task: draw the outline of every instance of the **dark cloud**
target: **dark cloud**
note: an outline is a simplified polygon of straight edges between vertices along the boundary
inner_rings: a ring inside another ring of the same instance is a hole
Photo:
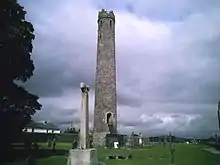
[[[67,125],[71,121],[79,122],[80,93],[77,88],[82,80],[94,89],[94,85],[96,56],[97,8],[105,6],[115,10],[116,18],[116,36],[117,82],[119,124],[123,129],[131,131],[133,129],[147,132],[149,134],[160,134],[174,130],[177,134],[186,136],[194,134],[203,135],[217,130],[215,117],[216,113],[216,104],[220,97],[220,81],[219,72],[220,68],[219,47],[219,13],[220,5],[218,1],[194,1],[182,0],[177,2],[172,1],[169,5],[160,1],[148,1],[141,0],[134,3],[130,1],[113,1],[109,2],[100,0],[85,0],[74,3],[69,0],[64,2],[56,1],[46,1],[33,2],[21,1],[25,6],[28,12],[28,18],[34,23],[36,38],[34,45],[33,59],[36,67],[35,74],[25,85],[28,90],[40,96],[44,110],[35,116],[35,120],[47,119],[62,125]],[[91,106],[90,119],[92,123],[93,104]],[[91,92],[91,101],[94,105],[94,93]],[[131,10],[127,11],[128,5]]]
[[[206,0],[196,0],[192,1],[188,0],[181,0],[179,1],[171,0],[167,3],[159,0],[152,1],[154,2],[142,0],[135,1],[127,0],[121,1],[113,0],[110,2],[106,0],[91,0],[100,8],[104,8],[116,10],[133,13],[139,16],[140,17],[147,17],[148,19],[165,21],[181,21],[187,19],[191,14],[196,13],[210,12],[214,9],[218,9],[220,5],[220,2],[217,0],[213,0],[211,4],[210,1]]]
[[[140,107],[143,103],[140,97],[132,95],[132,93],[127,93],[127,94],[123,92],[124,91],[119,89],[117,93],[117,101],[118,105],[124,105],[134,107]]]
[[[72,45],[67,42],[60,42],[60,38],[50,38],[48,35],[48,39],[44,39],[39,36],[35,44],[35,50],[33,53],[33,57],[36,68],[33,76],[28,82],[24,84],[25,88],[41,97],[54,97],[61,96],[67,90],[73,90],[79,87],[80,82],[85,82],[91,86],[91,88],[94,88],[94,77],[95,79],[94,69],[90,66],[93,66],[95,60],[91,60],[89,64],[87,60],[83,63],[83,59],[87,57],[81,53],[77,53],[77,47],[74,48],[74,50],[67,48]],[[52,48],[45,48],[45,44]]]
[[[149,127],[154,126],[154,125],[163,123],[163,121],[162,120],[155,117],[149,117],[148,120],[144,120],[140,118],[141,119],[136,120],[138,119],[133,120],[131,119],[127,120],[125,119],[119,120],[119,124],[123,126],[134,127],[140,127],[138,126],[144,127],[142,126],[147,127]]]
[[[77,109],[60,109],[54,106],[50,105],[44,105],[43,109],[34,116],[34,119],[37,120],[46,120],[54,123],[58,125],[66,124],[70,124],[71,122],[75,123],[79,123],[79,117],[77,115]]]

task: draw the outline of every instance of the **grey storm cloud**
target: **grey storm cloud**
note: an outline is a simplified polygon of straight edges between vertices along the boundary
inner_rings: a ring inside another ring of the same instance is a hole
[[[40,96],[40,100],[43,105],[42,111],[33,117],[37,120],[48,119],[60,125],[67,125],[71,121],[79,122],[80,96],[79,83],[83,81],[92,87],[90,98],[91,124],[93,119],[95,74],[97,39],[97,12],[102,8],[113,9],[116,16],[116,43],[118,112],[119,128],[120,132],[129,132],[136,130],[150,134],[158,134],[173,131],[180,135],[207,135],[217,130],[216,111],[216,104],[220,97],[220,78],[219,74],[220,66],[220,47],[220,17],[220,5],[219,1],[197,0],[193,1],[185,0],[176,1],[172,0],[168,4],[158,0],[154,1],[140,0],[136,1],[124,0],[126,1],[86,0],[74,2],[69,0],[65,1],[51,0],[45,1],[41,0],[31,3],[27,1],[20,0],[28,13],[27,18],[34,24],[36,37],[34,44],[33,60],[36,68],[33,77],[24,85],[28,90]]]
[[[53,122],[59,125],[68,124],[69,124],[74,121],[74,122],[79,123],[79,119],[76,113],[77,111],[77,109],[59,109],[56,107],[50,105],[50,106],[47,105],[43,107],[47,110],[42,110],[42,112],[38,112],[35,116],[36,121],[37,120],[41,120],[46,117],[46,121]]]
[[[129,120],[123,119],[119,120],[119,123],[124,126],[136,127],[145,125],[146,126],[148,127],[153,126],[156,124],[160,124],[164,122],[160,119],[154,116],[150,115],[147,116],[141,117],[132,121],[133,120]]]
[[[77,88],[81,81],[87,82],[94,89],[94,78],[93,74],[94,70],[90,64],[88,64],[87,60],[83,61],[85,57],[82,53],[78,53],[77,49],[80,49],[76,47],[72,51],[71,45],[67,42],[60,42],[59,38],[54,39],[49,37],[49,38],[44,40],[40,35],[36,36],[35,46],[41,50],[35,49],[33,53],[33,58],[36,66],[41,66],[36,68],[33,78],[25,84],[26,88],[42,97],[61,96],[65,90]],[[69,57],[75,57],[73,60],[69,61]],[[50,49],[44,47],[49,44]]]

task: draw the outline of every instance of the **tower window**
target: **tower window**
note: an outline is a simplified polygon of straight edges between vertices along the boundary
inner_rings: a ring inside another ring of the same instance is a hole
[[[100,26],[102,26],[102,21],[100,21]]]
[[[110,28],[112,25],[112,20],[110,20]]]
[[[111,113],[107,113],[106,117],[107,119],[106,123],[107,121],[107,124],[111,124],[111,123],[112,114]]]

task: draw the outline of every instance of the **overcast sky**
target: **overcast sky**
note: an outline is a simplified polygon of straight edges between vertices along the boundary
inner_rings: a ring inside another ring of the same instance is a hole
[[[53,122],[63,128],[70,125],[71,120],[77,125],[79,123],[80,93],[79,83],[83,81],[91,86],[90,101],[91,123],[93,122],[95,73],[97,40],[97,13],[103,8],[114,11],[116,18],[116,54],[117,66],[118,126],[120,132],[127,133],[132,131],[141,132],[147,135],[154,135],[167,133],[171,130],[175,135],[188,136],[201,136],[210,135],[217,130],[217,103],[220,99],[220,17],[220,0],[165,0],[156,0],[152,1],[140,0],[110,0],[46,0],[31,1],[27,0],[20,0],[28,14],[26,18],[34,24],[36,38],[34,42],[34,49],[32,56],[36,68],[33,76],[24,86],[33,93],[40,96],[40,102],[43,106],[41,111],[34,116],[34,120],[47,120]]]

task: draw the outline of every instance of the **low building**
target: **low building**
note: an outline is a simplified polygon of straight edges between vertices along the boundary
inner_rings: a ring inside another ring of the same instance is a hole
[[[61,130],[56,126],[52,123],[50,123],[45,121],[43,122],[32,122],[27,125],[26,126],[23,130],[23,132],[32,133],[37,133],[52,134],[60,134],[61,132]]]

